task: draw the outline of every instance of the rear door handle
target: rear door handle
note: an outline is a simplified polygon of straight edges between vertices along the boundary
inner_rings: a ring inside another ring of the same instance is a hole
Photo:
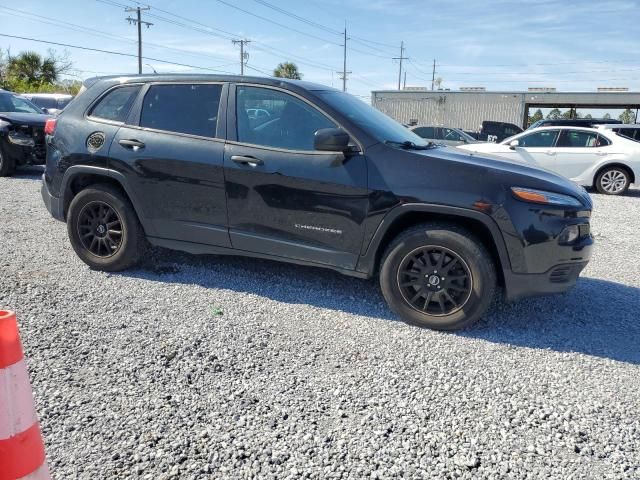
[[[124,147],[136,151],[145,147],[144,143],[134,139],[121,139],[120,141],[119,139],[119,144]]]
[[[248,165],[254,167],[265,164],[262,160],[251,156],[234,155],[230,157],[232,161],[239,164]]]
[[[549,150],[545,152],[546,154],[547,155],[552,156],[556,155],[556,152]]]

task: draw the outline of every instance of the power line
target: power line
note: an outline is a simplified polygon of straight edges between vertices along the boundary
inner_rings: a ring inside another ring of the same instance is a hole
[[[342,32],[339,31],[307,19],[291,12],[289,12],[264,0],[253,0],[256,2],[280,13],[317,28],[337,35],[342,35]]]
[[[184,28],[230,40],[238,39],[239,36],[231,32],[209,26],[200,22],[151,5],[150,6],[156,11],[162,12],[166,14],[200,26],[205,28],[200,28],[163,17],[149,14],[151,17],[180,26]],[[283,55],[292,58],[297,59],[298,63],[320,69],[331,71],[335,71],[335,67],[316,61],[310,61],[305,58],[277,48],[268,45],[255,39],[251,39],[254,49],[279,57]],[[130,0],[137,4],[143,5],[140,1]],[[96,0],[105,3],[112,0]]]
[[[268,22],[299,34],[338,46],[340,46],[340,44],[330,40],[315,35],[310,33],[301,31],[289,26],[283,24],[262,16],[254,13],[232,4],[227,2],[224,0],[215,0],[231,8],[235,9],[244,13]]]
[[[12,35],[0,33],[0,36],[4,37],[17,39],[65,47],[114,55],[137,58],[137,55],[128,53],[88,47],[59,42],[47,41],[28,37]],[[148,60],[156,62],[196,69],[212,71],[220,73],[224,73],[233,75],[233,72],[224,71],[211,68],[186,64],[150,57],[143,56],[142,58]]]
[[[81,33],[88,33],[94,36],[98,36],[118,41],[129,43],[136,43],[136,41],[129,38],[112,34],[90,27],[86,27],[68,22],[11,8],[0,6],[0,8],[12,12],[7,14],[16,16],[41,23],[64,28]],[[145,44],[148,47],[163,49],[180,53],[180,54],[209,59],[226,60],[226,58],[180,49],[146,41]]]

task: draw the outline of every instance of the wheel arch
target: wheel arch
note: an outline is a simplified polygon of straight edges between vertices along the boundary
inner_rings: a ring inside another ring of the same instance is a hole
[[[476,235],[489,251],[496,266],[496,271],[500,284],[504,283],[504,270],[510,270],[510,263],[503,237],[496,223],[486,214],[468,209],[438,205],[416,204],[405,204],[395,208],[384,217],[368,246],[367,250],[358,263],[358,269],[374,276],[379,270],[382,256],[388,245],[404,230],[419,223],[432,222],[452,223],[468,229]]]
[[[605,170],[609,168],[616,167],[625,170],[629,174],[630,178],[630,183],[636,183],[636,178],[634,170],[628,165],[619,161],[609,161],[607,164],[601,165],[597,168],[593,177],[592,187],[595,187],[598,178],[601,173]]]
[[[101,167],[83,166],[71,166],[65,173],[61,186],[63,209],[63,214],[66,221],[68,210],[72,200],[80,191],[92,185],[99,184],[107,184],[119,190],[131,203],[146,234],[154,231],[150,221],[145,218],[139,206],[140,205],[133,190],[129,187],[125,177],[120,173],[113,170]]]

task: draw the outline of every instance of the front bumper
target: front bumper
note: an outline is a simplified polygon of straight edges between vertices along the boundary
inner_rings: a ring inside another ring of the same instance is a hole
[[[56,197],[50,193],[43,175],[42,181],[41,192],[42,197],[44,202],[47,209],[54,218],[61,221],[64,221],[64,211],[62,199]]]
[[[539,274],[518,274],[511,272],[504,272],[505,278],[505,293],[507,301],[514,301],[523,298],[542,295],[563,293],[574,287],[581,272],[589,262],[584,262],[555,265],[546,272]]]

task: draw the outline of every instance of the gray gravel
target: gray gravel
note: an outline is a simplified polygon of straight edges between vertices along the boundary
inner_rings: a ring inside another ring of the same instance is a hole
[[[17,311],[51,467],[55,479],[176,478],[593,478],[640,479],[640,253],[637,246],[640,221],[640,189],[621,199],[596,195],[593,226],[598,242],[594,258],[576,289],[567,295],[529,300],[495,309],[478,327],[460,334],[443,334],[405,326],[387,309],[375,283],[348,278],[329,271],[239,258],[198,257],[158,250],[138,269],[120,274],[93,273],[72,253],[63,224],[50,218],[39,196],[39,171],[34,170],[9,179],[0,178],[0,306]]]

